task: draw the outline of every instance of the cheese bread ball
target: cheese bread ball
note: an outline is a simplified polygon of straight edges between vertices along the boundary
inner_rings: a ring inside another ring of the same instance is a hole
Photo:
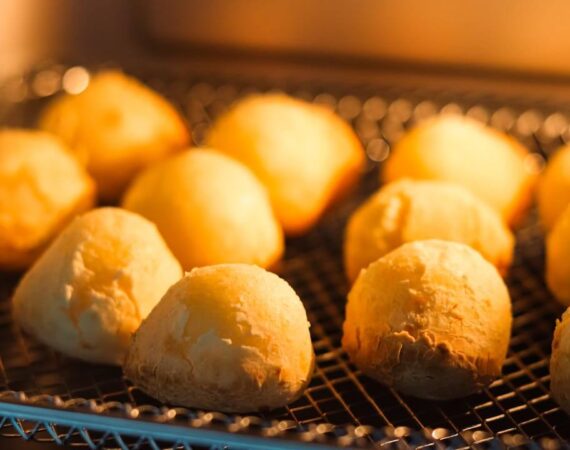
[[[554,398],[566,412],[570,414],[570,308],[563,315],[561,320],[557,321],[552,346],[552,352],[550,362],[550,373],[551,377],[550,386],[552,394]]]
[[[15,129],[2,129],[0,133],[0,269],[23,269],[31,265],[60,230],[78,213],[85,211],[93,206],[95,193],[95,184],[58,139],[44,132]]]
[[[267,188],[277,216],[287,235],[300,235],[314,225],[331,201],[348,189],[358,177],[364,162],[364,154],[361,144],[350,126],[328,109],[280,94],[253,95],[240,101],[216,121],[207,138],[208,145],[222,151],[246,164],[259,178]]]
[[[189,134],[186,125],[177,112],[164,98],[135,79],[116,71],[104,71],[95,75],[86,90],[78,95],[65,95],[58,98],[45,108],[38,126],[59,136],[71,147],[74,153],[96,180],[100,197],[104,200],[108,201],[117,199],[137,172],[187,145],[189,141]]]
[[[530,163],[527,157],[529,153],[522,145],[512,138],[469,118],[453,115],[442,115],[425,121],[416,126],[396,144],[383,172],[383,180],[388,182],[407,177],[417,179],[436,179],[454,182],[461,184],[492,206],[506,222],[511,224],[521,217],[532,197],[531,192],[536,176],[537,168]]]
[[[155,222],[169,246],[186,270],[199,266],[223,263],[250,263],[265,267],[271,266],[282,256],[284,245],[282,231],[273,213],[265,188],[244,165],[218,152],[205,149],[192,149],[148,169],[137,178],[127,192],[123,202],[125,208],[136,212]]]
[[[556,298],[565,305],[570,306],[570,203],[557,221],[554,227],[546,239],[546,281],[549,288]]]
[[[361,270],[382,256],[404,243],[418,240],[437,239],[459,242],[469,245],[478,251],[502,273],[506,273],[513,256],[514,239],[512,234],[494,210],[484,202],[460,185],[442,181],[421,181],[403,180],[391,183],[382,188],[365,202],[350,218],[346,231],[344,247],[345,268],[349,279],[353,282]]]
[[[558,218],[570,202],[570,146],[566,146],[555,153],[548,163],[538,183],[537,197],[540,216],[543,224],[547,230],[551,230],[554,226]]]
[[[314,357],[306,312],[299,298],[288,283],[274,274],[255,266],[242,264],[223,264],[194,269],[171,288],[135,334],[124,365],[125,374],[145,392],[163,402],[191,407],[231,412],[251,412],[276,408],[286,405],[300,396],[310,380],[314,364]]]
[[[52,244],[20,282],[13,297],[13,310],[16,319],[23,329],[44,343],[69,356],[96,363],[121,364],[132,335],[169,287],[182,277],[182,269],[167,247],[154,225],[138,215],[116,208],[102,208],[91,211],[73,221]]]
[[[489,383],[500,374],[507,351],[511,327],[511,304],[508,290],[496,269],[477,252],[467,245],[448,241],[428,240],[405,244],[378,260],[362,271],[349,294],[344,326],[343,347],[357,366],[367,375],[406,394],[431,400],[444,400],[462,397],[477,391]]]

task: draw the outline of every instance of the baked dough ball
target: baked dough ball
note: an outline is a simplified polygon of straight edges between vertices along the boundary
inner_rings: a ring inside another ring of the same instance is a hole
[[[546,279],[548,287],[557,299],[562,303],[568,306],[570,305],[570,203],[557,221],[554,227],[546,239]]]
[[[570,319],[570,308],[562,316],[561,320],[557,321],[555,329],[550,362],[550,373],[551,377],[550,386],[553,397],[567,413],[570,413]]]
[[[414,128],[397,143],[384,168],[383,177],[386,182],[407,177],[417,179],[435,179],[451,181],[463,185],[490,205],[510,224],[518,220],[532,199],[531,191],[536,177],[536,168],[525,158],[530,154],[522,145],[512,138],[469,118],[453,115],[441,115],[425,121]]]
[[[283,279],[258,267],[244,264],[224,264],[194,269],[170,289],[136,333],[126,359],[124,369],[127,376],[144,391],[163,402],[191,407],[233,412],[250,412],[275,408],[286,405],[300,396],[310,380],[314,364],[314,356],[306,313],[298,296]]]
[[[508,291],[496,268],[468,245],[447,241],[429,240],[407,243],[373,263],[361,273],[349,294],[342,344],[355,364],[366,374],[406,394],[422,398],[437,400],[453,399],[473,393],[489,383],[500,374],[507,351],[511,327],[511,304]]]
[[[17,288],[13,298],[13,309],[16,320],[24,330],[33,335],[40,341],[67,355],[95,363],[121,364],[133,333],[157,303],[169,287],[182,277],[182,269],[169,250],[153,224],[138,215],[116,208],[100,208],[92,211],[76,219],[67,227],[23,278]]]
[[[538,190],[537,195],[539,211],[542,222],[547,230],[551,230],[554,226],[558,218],[570,202],[570,146],[566,146],[556,152],[550,160],[538,183]]]
[[[148,218],[156,224],[170,247],[185,269],[189,270],[193,267],[221,263],[249,263],[268,268],[282,256],[284,246],[282,230],[274,215],[266,192],[263,186],[247,168],[240,163],[220,153],[205,149],[192,149],[148,169],[137,178],[127,192],[123,202],[123,206]]]
[[[136,80],[117,71],[104,71],[94,76],[88,88],[78,95],[63,95],[47,106],[40,119],[39,126],[61,137],[73,150],[78,159],[85,164],[88,170],[96,180],[100,196],[107,201],[117,199],[137,172],[187,145],[189,141],[189,134],[185,124],[177,112],[165,99]]]
[[[288,235],[300,235],[314,225],[330,202],[349,187],[358,177],[364,162],[364,154],[361,144],[350,126],[332,112],[322,107],[279,94],[252,95],[240,101],[225,114],[218,118],[207,137],[207,145],[222,151],[246,164],[267,187],[277,217]]]
[[[386,185],[366,201],[350,218],[346,231],[344,250],[345,266],[349,280],[354,281],[361,270],[382,256],[404,243],[418,240],[437,239],[459,242],[469,245],[478,251],[502,273],[505,274],[512,260],[514,241],[513,235],[493,209],[462,186],[442,181],[422,181],[402,180]]]
[[[94,200],[94,183],[87,174],[69,154],[65,146],[56,138],[43,132],[14,129],[2,129],[0,133],[0,269],[22,269],[28,267],[40,254],[51,240],[74,215],[92,207]]]

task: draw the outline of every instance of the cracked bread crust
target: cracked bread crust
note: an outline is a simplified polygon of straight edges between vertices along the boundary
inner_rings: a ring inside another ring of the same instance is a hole
[[[15,292],[13,299],[13,310],[15,318],[25,331],[33,335],[40,341],[67,355],[95,363],[122,364],[131,336],[169,287],[182,276],[182,269],[165,244],[154,225],[138,215],[116,208],[100,208],[92,211],[78,218],[68,226],[22,279]]]
[[[286,405],[300,396],[310,380],[314,364],[314,357],[305,310],[299,298],[288,284],[276,275],[255,266],[240,264],[223,264],[194,269],[170,289],[136,333],[126,359],[124,369],[127,376],[145,392],[165,403],[230,412],[249,412],[267,410]]]
[[[361,269],[366,268],[369,264],[405,243],[418,240],[439,239],[464,243],[478,251],[504,275],[507,271],[513,258],[514,236],[493,209],[462,186],[443,181],[417,181],[406,179],[388,184],[373,195],[353,213],[346,228],[344,250],[345,267],[349,280],[354,281]]]
[[[511,325],[511,303],[507,288],[495,268],[469,247],[463,244],[433,240],[405,244],[377,261],[362,271],[349,294],[343,340],[343,346],[357,366],[366,374],[406,394],[428,399],[443,400],[461,397],[477,391],[499,375],[507,351]]]

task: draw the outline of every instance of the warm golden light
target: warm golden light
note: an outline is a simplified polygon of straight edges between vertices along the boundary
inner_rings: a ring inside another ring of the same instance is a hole
[[[63,76],[62,80],[62,84],[63,88],[67,93],[72,94],[78,94],[82,92],[86,89],[89,84],[90,79],[90,75],[88,71],[83,67],[79,66],[75,66],[67,70]]]

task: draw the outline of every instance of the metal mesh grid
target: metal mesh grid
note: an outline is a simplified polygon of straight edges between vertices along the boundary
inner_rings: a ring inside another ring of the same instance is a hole
[[[569,132],[566,112],[543,104],[530,109],[520,102],[503,106],[500,99],[481,99],[474,94],[452,95],[443,92],[401,91],[387,87],[338,87],[324,91],[313,87],[284,84],[281,89],[305,99],[329,105],[353,124],[363,142],[370,160],[368,171],[359,190],[327,214],[318,227],[304,237],[288,240],[286,254],[279,271],[292,285],[304,301],[309,316],[317,363],[313,378],[304,396],[288,407],[272,412],[261,419],[289,421],[291,427],[305,430],[312,424],[332,424],[332,436],[340,437],[349,429],[359,428],[366,437],[344,442],[353,445],[368,445],[374,442],[407,442],[413,445],[475,446],[501,438],[504,445],[520,445],[531,440],[552,448],[570,439],[569,419],[550,397],[548,363],[554,321],[563,311],[546,289],[543,279],[543,237],[533,212],[517,232],[516,258],[507,280],[513,301],[514,323],[510,349],[502,377],[480,393],[452,402],[431,402],[405,397],[363,376],[349,360],[340,347],[344,303],[348,287],[343,273],[341,251],[343,227],[350,212],[377,187],[376,166],[389,155],[390,146],[410,125],[427,116],[440,113],[463,113],[511,133],[531,149],[538,160],[565,141]],[[86,364],[66,358],[23,335],[10,319],[9,294],[17,280],[16,276],[2,275],[0,282],[0,391],[23,391],[28,395],[58,396],[65,400],[83,398],[135,406],[158,405],[123,378],[120,369]],[[255,91],[265,91],[274,88],[263,83],[213,81],[207,82],[176,78],[145,76],[144,80],[171,99],[184,112],[192,127],[194,142],[199,144],[213,118],[237,98]],[[45,97],[59,91],[64,67],[48,68],[60,77],[51,90],[37,90],[38,73],[12,83],[10,92],[19,87],[24,92],[0,118],[3,123],[31,125]],[[13,423],[5,420],[0,431],[2,435],[18,434]],[[86,443],[76,429],[65,442]],[[37,439],[55,440],[45,428],[36,433]],[[137,446],[136,440],[125,446]],[[68,429],[58,434],[64,437]]]

